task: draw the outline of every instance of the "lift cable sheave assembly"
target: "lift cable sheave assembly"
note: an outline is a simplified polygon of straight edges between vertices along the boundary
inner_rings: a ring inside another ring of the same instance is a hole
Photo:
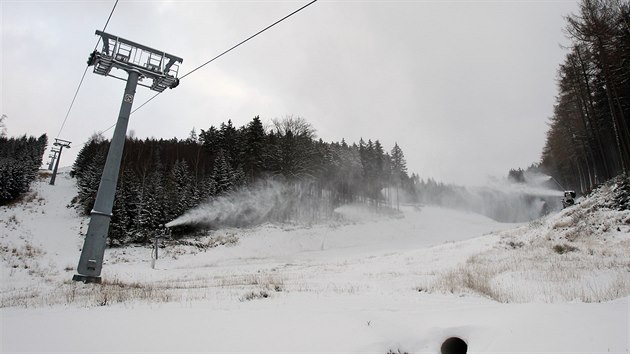
[[[103,44],[101,52],[95,51],[91,53],[88,59],[88,66],[94,66],[94,73],[119,79],[126,81],[127,79],[121,78],[116,76],[111,73],[112,68],[118,68],[126,71],[132,69],[138,71],[140,75],[140,81],[144,78],[148,78],[153,80],[153,84],[147,85],[140,82],[137,84],[158,92],[162,92],[167,88],[174,88],[178,86],[179,82],[178,76],[179,65],[183,62],[182,58],[157,50],[148,47],[120,37],[97,30],[96,34],[101,36]]]

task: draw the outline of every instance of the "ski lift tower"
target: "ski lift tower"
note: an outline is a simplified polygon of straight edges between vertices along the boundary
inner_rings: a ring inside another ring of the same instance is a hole
[[[178,74],[179,65],[183,62],[182,58],[136,43],[126,39],[97,30],[96,34],[100,36],[103,44],[100,53],[96,50],[89,55],[88,66],[94,66],[94,73],[105,76],[109,76],[126,81],[126,85],[122,101],[119,115],[109,149],[94,206],[90,214],[90,221],[76,273],[72,280],[88,283],[101,283],[101,272],[117,182],[128,122],[137,85],[144,86],[161,93],[167,88],[174,88],[179,85]],[[115,76],[111,72],[113,68],[119,69],[127,72],[127,79]],[[151,80],[150,84],[141,83],[145,79]]]
[[[50,149],[52,150],[51,151],[48,157],[50,158],[50,161],[48,166],[48,170],[52,171],[53,170],[53,166],[60,150],[61,149],[57,149],[54,147]]]
[[[51,179],[49,183],[50,185],[54,185],[55,184],[58,167],[62,151],[64,147],[66,148],[70,148],[70,146],[71,142],[66,140],[55,138],[55,143],[54,141],[53,145],[59,148],[58,153],[56,157],[56,160]],[[52,160],[51,163],[52,165]]]

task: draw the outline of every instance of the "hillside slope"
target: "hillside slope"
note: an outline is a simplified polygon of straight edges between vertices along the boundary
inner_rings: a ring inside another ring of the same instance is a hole
[[[404,209],[399,216],[380,215],[353,205],[337,209],[341,222],[311,226],[266,224],[252,229],[226,229],[186,242],[164,244],[155,269],[151,268],[150,248],[137,246],[106,250],[102,285],[71,282],[87,220],[66,206],[75,193],[74,181],[63,173],[54,187],[42,181],[33,187],[34,195],[22,204],[0,209],[2,352],[303,352],[386,353],[391,349],[413,353],[436,352],[445,336],[458,335],[469,341],[471,352],[628,352],[628,291],[623,278],[628,242],[627,212],[608,209],[590,201],[537,222],[518,225],[498,223],[479,215],[438,208]],[[573,245],[577,250],[555,252],[554,245]],[[554,283],[554,274],[564,275]]]
[[[448,270],[424,284],[429,289],[440,291],[475,293],[503,302],[523,302],[540,301],[549,302],[577,300],[587,302],[607,301],[630,295],[630,211],[628,207],[630,184],[627,179],[620,177],[603,185],[576,205],[519,227],[498,233],[499,240],[491,249],[474,255],[454,269]]]

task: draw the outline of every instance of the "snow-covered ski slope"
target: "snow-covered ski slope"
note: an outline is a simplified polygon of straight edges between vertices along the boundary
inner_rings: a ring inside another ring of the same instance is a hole
[[[0,208],[1,300],[1,352],[35,352],[304,353],[386,353],[390,350],[413,353],[437,353],[444,338],[457,335],[468,341],[470,353],[627,353],[629,345],[630,291],[630,214],[598,207],[598,199],[588,200],[575,208],[529,224],[502,224],[475,214],[430,207],[405,208],[399,216],[378,215],[355,205],[337,209],[344,221],[312,226],[266,224],[255,228],[222,230],[184,244],[163,247],[153,270],[148,246],[107,249],[102,285],[71,282],[88,220],[67,206],[76,192],[73,180],[63,173],[51,187],[45,179],[33,185],[33,193],[22,203]]]

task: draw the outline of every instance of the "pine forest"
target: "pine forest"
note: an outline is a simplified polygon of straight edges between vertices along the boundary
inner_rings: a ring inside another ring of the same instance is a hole
[[[194,129],[186,140],[127,139],[124,150],[110,228],[110,241],[112,245],[146,241],[165,224],[200,204],[230,195],[244,189],[282,185],[281,198],[277,198],[274,212],[257,221],[295,221],[316,222],[331,216],[334,207],[351,202],[361,202],[377,207],[389,206],[396,209],[402,200],[407,200],[415,194],[413,185],[418,176],[408,176],[403,150],[396,144],[387,152],[378,140],[360,140],[358,144],[348,144],[344,141],[329,143],[315,138],[315,129],[304,119],[297,117],[274,120],[271,129],[265,130],[259,117],[255,117],[247,125],[236,128],[231,121],[196,133]],[[79,193],[74,202],[87,215],[93,206],[108,148],[109,142],[96,135],[87,142],[79,153],[71,173],[76,177]],[[190,227],[174,228],[174,233],[193,233]]]

